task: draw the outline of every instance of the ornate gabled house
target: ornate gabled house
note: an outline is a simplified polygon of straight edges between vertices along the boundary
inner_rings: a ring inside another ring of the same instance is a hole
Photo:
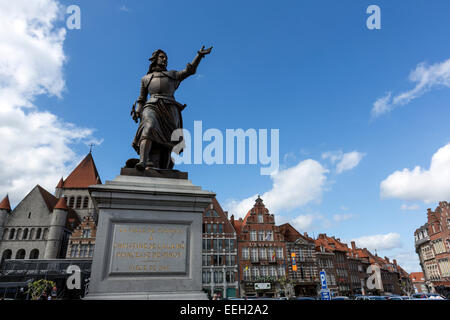
[[[264,205],[262,199],[258,196],[252,209],[249,210],[244,219],[235,220],[232,214],[231,221],[238,235],[238,248],[239,268],[241,296],[279,296],[283,290],[280,282],[287,277],[286,270],[286,249],[283,235],[280,231],[279,227],[275,225],[275,218]]]
[[[235,229],[228,219],[228,212],[223,210],[217,200],[214,197],[211,204],[205,210],[203,214],[202,257],[202,285],[203,289],[210,296],[217,294],[224,298],[237,297],[239,286],[237,256],[237,237]]]
[[[280,231],[283,235],[286,243],[286,250],[288,265],[288,270],[289,278],[293,283],[295,294],[297,296],[316,296],[319,289],[319,276],[316,262],[315,243],[314,239],[310,238],[307,233],[301,234],[292,226],[288,223],[279,226]]]

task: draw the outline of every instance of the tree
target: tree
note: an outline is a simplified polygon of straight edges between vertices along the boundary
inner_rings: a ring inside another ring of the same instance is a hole
[[[291,279],[288,279],[287,277],[283,277],[279,279],[278,280],[278,281],[282,287],[285,295],[288,299],[294,296],[295,296],[294,283]]]
[[[39,279],[41,280],[38,280],[28,284],[28,289],[27,293],[31,294],[31,299],[34,300],[39,300],[43,293],[49,290],[55,286],[55,282],[49,280],[43,279]]]

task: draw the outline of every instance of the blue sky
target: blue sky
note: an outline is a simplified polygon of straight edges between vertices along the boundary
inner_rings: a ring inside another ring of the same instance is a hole
[[[424,171],[429,169],[432,156],[449,143],[449,129],[445,120],[450,116],[450,90],[446,73],[410,101],[376,117],[370,115],[375,102],[391,91],[393,96],[412,90],[417,85],[409,79],[410,73],[424,62],[426,69],[449,60],[450,5],[448,1],[376,1],[284,1],[272,2],[250,1],[154,1],[110,0],[80,1],[59,1],[64,7],[75,3],[81,7],[81,30],[67,30],[61,45],[66,58],[60,70],[65,87],[56,98],[45,89],[42,95],[34,93],[31,99],[39,112],[49,111],[62,123],[71,123],[77,128],[94,129],[79,140],[68,140],[67,144],[73,154],[52,172],[55,176],[67,174],[77,161],[89,151],[85,141],[95,139],[103,141],[92,152],[103,181],[114,179],[127,159],[136,156],[131,144],[137,126],[129,116],[130,109],[139,92],[140,79],[147,71],[149,58],[154,49],[161,48],[167,52],[169,69],[183,69],[202,45],[214,47],[212,53],[203,60],[194,76],[184,81],[176,93],[177,100],[189,106],[183,111],[184,127],[192,131],[194,121],[201,120],[204,128],[280,129],[280,170],[289,170],[308,160],[328,171],[317,175],[325,178],[307,203],[275,204],[280,222],[296,221],[299,229],[316,235],[323,232],[347,240],[379,235],[368,241],[377,242],[379,254],[397,258],[409,271],[420,271],[414,248],[413,231],[426,222],[426,208],[435,208],[439,200],[448,200],[450,193],[441,193],[432,200],[418,191],[411,195],[409,189],[392,197],[381,197],[380,184],[395,172],[420,166]],[[176,168],[187,172],[194,184],[215,192],[222,206],[238,210],[236,204],[256,194],[264,194],[274,189],[272,177],[260,175],[260,165],[182,165]],[[381,30],[368,30],[366,9],[371,3],[381,7]],[[344,154],[354,151],[363,157],[350,169],[337,174],[336,166]],[[291,185],[298,190],[297,197],[308,187],[301,176]],[[323,153],[339,151],[341,156],[333,163]],[[394,248],[390,248],[379,236],[390,234]],[[65,27],[65,20],[53,22],[56,29]],[[413,210],[402,210],[402,206],[413,206]],[[229,212],[241,217],[246,212]],[[22,182],[23,190],[33,187]],[[0,189],[8,192],[8,185]]]

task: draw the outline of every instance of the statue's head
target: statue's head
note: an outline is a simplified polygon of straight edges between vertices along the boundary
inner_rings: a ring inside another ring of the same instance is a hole
[[[167,54],[161,49],[157,49],[159,50],[154,51],[149,61],[151,61],[148,73],[151,73],[155,68],[159,70],[165,71],[167,66]]]

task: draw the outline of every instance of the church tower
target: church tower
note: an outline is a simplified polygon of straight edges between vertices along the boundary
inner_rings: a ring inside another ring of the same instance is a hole
[[[3,239],[4,226],[5,226],[8,214],[11,212],[11,209],[8,194],[0,203],[0,240]]]

